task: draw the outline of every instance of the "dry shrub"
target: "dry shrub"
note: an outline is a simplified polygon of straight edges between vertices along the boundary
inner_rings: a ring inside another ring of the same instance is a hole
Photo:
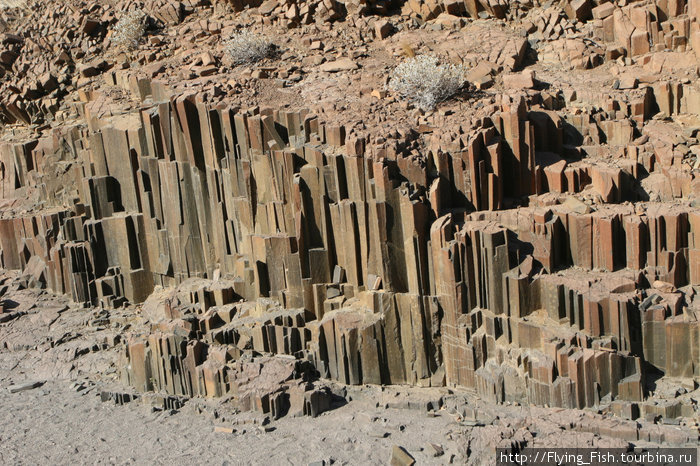
[[[389,84],[389,89],[403,99],[410,101],[423,110],[432,110],[439,103],[453,96],[460,91],[466,80],[466,70],[462,65],[440,64],[436,57],[429,55],[420,55],[413,58],[409,58],[397,66],[392,73]]]
[[[111,43],[119,48],[132,49],[138,46],[139,41],[144,35],[146,31],[146,23],[147,15],[141,10],[132,10],[121,17],[114,27]]]
[[[409,58],[413,58],[417,55],[416,54],[413,48],[410,44],[406,43],[402,43],[401,45],[402,49],[402,52],[404,56]]]
[[[27,7],[27,0],[0,0],[0,9],[23,8]]]
[[[271,55],[274,49],[274,44],[265,37],[245,29],[234,34],[225,44],[225,51],[232,58],[234,65],[249,64],[257,62]]]

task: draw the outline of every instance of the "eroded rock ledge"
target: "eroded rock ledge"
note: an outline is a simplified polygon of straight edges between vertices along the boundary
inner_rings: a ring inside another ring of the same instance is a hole
[[[171,96],[164,86],[152,81],[149,97],[139,112],[117,116],[100,115],[99,99],[84,104],[86,127],[56,130],[51,138],[2,146],[5,198],[16,196],[27,186],[48,187],[46,170],[71,160],[62,176],[76,188],[75,207],[0,219],[3,267],[23,270],[32,280],[87,306],[111,307],[146,301],[154,333],[131,336],[125,346],[124,379],[142,391],[156,389],[179,395],[221,396],[236,388],[237,362],[245,352],[284,354],[309,361],[321,376],[349,384],[456,385],[475,389],[488,400],[583,408],[610,402],[622,414],[693,416],[693,405],[677,401],[665,405],[644,401],[651,393],[645,382],[658,371],[683,380],[691,391],[700,366],[695,290],[700,281],[700,213],[688,203],[590,206],[568,195],[586,189],[609,202],[638,199],[635,173],[608,163],[569,162],[585,149],[573,146],[562,129],[568,118],[548,111],[536,100],[504,98],[494,114],[458,131],[460,138],[432,137],[422,160],[372,151],[362,138],[347,138],[343,126],[327,126],[309,112],[265,109],[253,114],[205,104],[195,95]],[[697,184],[691,173],[675,169],[659,150],[645,158],[644,146],[634,145],[630,136],[623,160],[662,175],[680,195]],[[574,119],[580,133],[603,132],[608,141],[623,137],[626,123],[582,118]],[[500,210],[529,195],[531,206]],[[167,297],[153,291],[177,286]]]
[[[96,70],[105,86],[83,87],[73,108],[76,118],[43,130],[42,137],[9,137],[0,147],[0,266],[21,271],[26,285],[46,287],[84,306],[108,309],[136,305],[148,323],[131,329],[123,340],[121,378],[138,390],[182,396],[237,396],[241,405],[278,415],[288,412],[316,414],[328,408],[331,392],[314,381],[319,377],[347,384],[407,384],[425,387],[457,386],[472,389],[488,401],[580,408],[602,407],[627,418],[696,418],[697,381],[700,376],[700,297],[700,229],[697,119],[700,112],[700,87],[688,80],[621,77],[612,90],[551,90],[530,73],[505,75],[500,81],[511,90],[484,97],[473,87],[458,107],[464,114],[442,109],[420,124],[378,135],[387,125],[363,130],[352,107],[322,114],[281,104],[250,108],[211,97],[225,92],[184,86],[153,77],[166,71],[161,65],[149,72],[107,68]],[[566,3],[566,16],[548,16],[559,32],[530,16],[525,29],[554,41],[593,17],[589,29],[621,47],[581,51],[570,66],[587,69],[626,54],[651,70],[667,72],[683,67],[675,61],[697,38],[695,19],[668,4],[663,27],[647,10],[584,8],[591,2],[579,1]],[[493,75],[523,67],[528,41],[502,31],[495,40],[506,43],[470,82],[481,89],[493,83]],[[449,2],[443,9],[461,16],[508,16],[510,10],[496,2],[480,9],[468,2],[464,9]],[[30,123],[40,111],[20,111],[15,101],[3,103],[5,121]],[[441,3],[413,2],[404,6],[426,20],[439,16]],[[453,23],[458,16],[441,14],[442,24]],[[133,106],[117,100],[127,93]]]

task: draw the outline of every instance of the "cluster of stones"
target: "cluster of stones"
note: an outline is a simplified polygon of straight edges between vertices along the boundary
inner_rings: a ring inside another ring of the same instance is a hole
[[[423,164],[397,154],[371,154],[362,138],[347,138],[344,127],[325,125],[309,113],[266,109],[254,115],[204,104],[196,95],[174,96],[154,81],[151,90],[152,103],[138,113],[99,118],[92,115],[98,100],[84,105],[88,129],[59,130],[51,137],[28,143],[2,146],[4,198],[14,197],[35,180],[50,155],[67,150],[60,158],[78,161],[70,168],[79,201],[69,209],[0,220],[3,268],[27,269],[37,281],[86,305],[110,307],[145,301],[157,286],[170,288],[197,276],[213,282],[161,314],[166,328],[147,337],[134,337],[127,346],[127,378],[140,388],[156,388],[180,394],[217,396],[233,390],[228,375],[244,351],[290,355],[311,361],[320,375],[346,383],[453,385],[474,388],[487,398],[570,407],[595,406],[603,400],[641,403],[642,409],[659,410],[658,404],[645,404],[644,374],[648,364],[672,377],[697,378],[700,358],[694,344],[698,334],[693,287],[700,283],[700,214],[688,204],[654,205],[640,215],[631,204],[592,207],[566,195],[590,187],[608,203],[636,199],[634,170],[575,162],[584,146],[573,147],[559,117],[522,98],[506,103],[469,136],[447,142],[444,133],[431,138],[431,149]],[[581,134],[595,132],[639,155],[645,153],[625,132],[627,120],[600,121],[586,117],[576,120]],[[666,178],[679,197],[697,189],[697,177],[678,166],[678,176],[665,175],[673,166],[661,150],[649,154],[648,168]],[[531,207],[503,210],[515,199],[532,196]],[[574,265],[577,273],[554,273]],[[189,381],[176,388],[174,379]]]
[[[208,100],[206,93],[182,90],[156,78],[161,65],[146,77],[102,65],[79,68],[83,80],[103,72],[102,80],[139,100],[138,108],[124,114],[111,106],[109,91],[81,91],[75,107],[79,122],[46,129],[41,137],[0,144],[0,266],[23,271],[29,284],[46,287],[84,305],[111,308],[143,303],[152,327],[125,338],[122,378],[136,388],[189,396],[236,396],[242,406],[280,415],[287,412],[316,414],[329,407],[330,393],[312,383],[313,374],[347,384],[401,384],[469,387],[488,400],[577,408],[607,405],[624,417],[693,417],[696,408],[689,397],[657,399],[648,382],[662,374],[692,392],[700,375],[700,295],[700,228],[697,131],[677,131],[660,117],[700,114],[700,92],[695,83],[622,77],[613,91],[580,90],[558,93],[539,88],[533,73],[506,74],[502,83],[512,90],[487,102],[481,117],[447,127],[422,126],[393,144],[381,143],[344,124],[330,123],[305,109],[241,107]],[[615,49],[601,48],[583,65],[570,56],[574,68],[669,49],[667,62],[646,54],[638,62],[652,71],[665,69],[695,51],[697,2],[632,2],[626,6],[575,0],[555,19],[572,23],[558,31],[528,14],[531,27],[555,41],[587,22]],[[492,51],[489,63],[471,72],[470,81],[486,86],[495,73],[519,69],[529,42],[519,37]],[[334,21],[337,3],[283,3],[272,0],[253,6],[263,16],[305,22],[319,10],[323,21]],[[445,5],[448,14],[507,17],[504,1]],[[3,106],[6,122],[33,121],[15,100],[32,101],[31,83],[22,83]],[[197,4],[154,2],[163,22],[176,23]],[[405,3],[428,20],[435,8],[424,2]],[[90,28],[84,20],[81,33],[89,35],[113,19],[103,14]],[[15,210],[30,194],[40,197],[34,209]],[[353,7],[366,12],[391,10],[361,3]],[[57,87],[71,76],[69,68],[55,79]],[[17,48],[22,42],[7,35],[5,43]],[[336,63],[329,72],[355,71]],[[220,32],[220,24],[206,22],[206,30]],[[213,66],[208,57],[197,62],[197,67]]]

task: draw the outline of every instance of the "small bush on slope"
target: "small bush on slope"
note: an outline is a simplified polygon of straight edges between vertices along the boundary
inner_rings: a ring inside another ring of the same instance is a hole
[[[461,65],[446,64],[441,66],[436,57],[429,55],[420,55],[413,58],[409,58],[397,66],[392,73],[389,84],[389,89],[404,99],[410,101],[423,110],[432,110],[439,103],[455,95],[462,87],[466,79],[466,69]]]
[[[225,50],[231,57],[236,65],[255,63],[269,56],[272,52],[274,48],[273,43],[263,36],[259,35],[248,30],[243,30],[234,34],[225,44]]]
[[[146,14],[140,10],[133,10],[121,17],[114,27],[114,32],[111,39],[112,44],[120,48],[129,49],[135,48],[140,40],[146,32]]]

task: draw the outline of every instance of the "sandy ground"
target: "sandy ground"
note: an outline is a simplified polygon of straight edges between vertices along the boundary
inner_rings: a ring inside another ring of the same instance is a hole
[[[333,384],[334,393],[343,395],[332,409],[315,418],[289,416],[263,424],[264,414],[237,413],[228,399],[189,399],[177,410],[157,410],[144,401],[149,397],[122,404],[102,400],[102,392],[133,393],[131,389],[120,384],[117,374],[121,347],[119,336],[140,311],[132,308],[109,312],[109,325],[103,323],[107,311],[77,308],[65,299],[42,291],[22,289],[13,279],[0,281],[8,289],[3,298],[14,303],[12,320],[0,322],[0,465],[71,464],[205,464],[323,465],[388,464],[395,446],[403,447],[419,464],[455,464],[486,465],[495,463],[495,447],[630,447],[629,441],[605,436],[615,434],[619,420],[606,413],[487,403],[469,392],[411,387],[345,387]],[[598,424],[605,435],[593,434],[580,427]],[[13,390],[31,381],[42,385],[18,392]],[[219,432],[216,427],[232,428],[235,432]]]
[[[111,401],[103,402],[100,395],[103,391],[131,392],[128,387],[121,386],[117,377],[120,346],[115,338],[123,327],[96,323],[105,311],[76,308],[64,298],[43,291],[18,289],[11,273],[10,280],[1,282],[11,288],[3,297],[18,304],[12,312],[25,313],[0,324],[0,464],[193,464],[288,464],[303,465],[319,461],[329,464],[384,464],[389,460],[393,444],[402,445],[424,464],[442,464],[459,454],[459,444],[445,439],[452,431],[460,426],[452,415],[441,413],[435,417],[428,417],[425,411],[377,408],[371,394],[314,418],[284,418],[269,425],[267,433],[260,427],[262,415],[247,413],[234,416],[231,404],[221,400],[189,400],[179,411],[155,411],[140,399],[120,406]],[[436,459],[423,450],[429,441],[445,446],[445,454]],[[129,321],[137,311],[132,308],[110,313],[113,321]],[[40,387],[12,393],[9,388],[29,382],[42,382]],[[235,427],[236,433],[215,432],[216,426]],[[86,388],[77,391],[76,384]]]
[[[419,450],[429,441],[444,445],[454,420],[446,414],[431,418],[419,416],[416,411],[396,409],[357,412],[357,405],[351,403],[315,418],[284,418],[274,423],[275,430],[263,433],[260,428],[250,425],[244,433],[227,434],[213,431],[216,425],[227,425],[214,420],[206,414],[196,414],[187,404],[178,412],[154,411],[138,401],[122,405],[101,401],[96,387],[84,395],[71,388],[72,381],[64,379],[49,380],[42,387],[11,394],[6,387],[23,381],[13,377],[9,370],[16,362],[18,353],[2,352],[0,359],[0,464],[202,464],[306,464],[323,460],[337,464],[384,464],[389,460],[393,444],[404,445],[423,464],[444,464],[455,453],[448,450],[443,457],[434,459]]]

